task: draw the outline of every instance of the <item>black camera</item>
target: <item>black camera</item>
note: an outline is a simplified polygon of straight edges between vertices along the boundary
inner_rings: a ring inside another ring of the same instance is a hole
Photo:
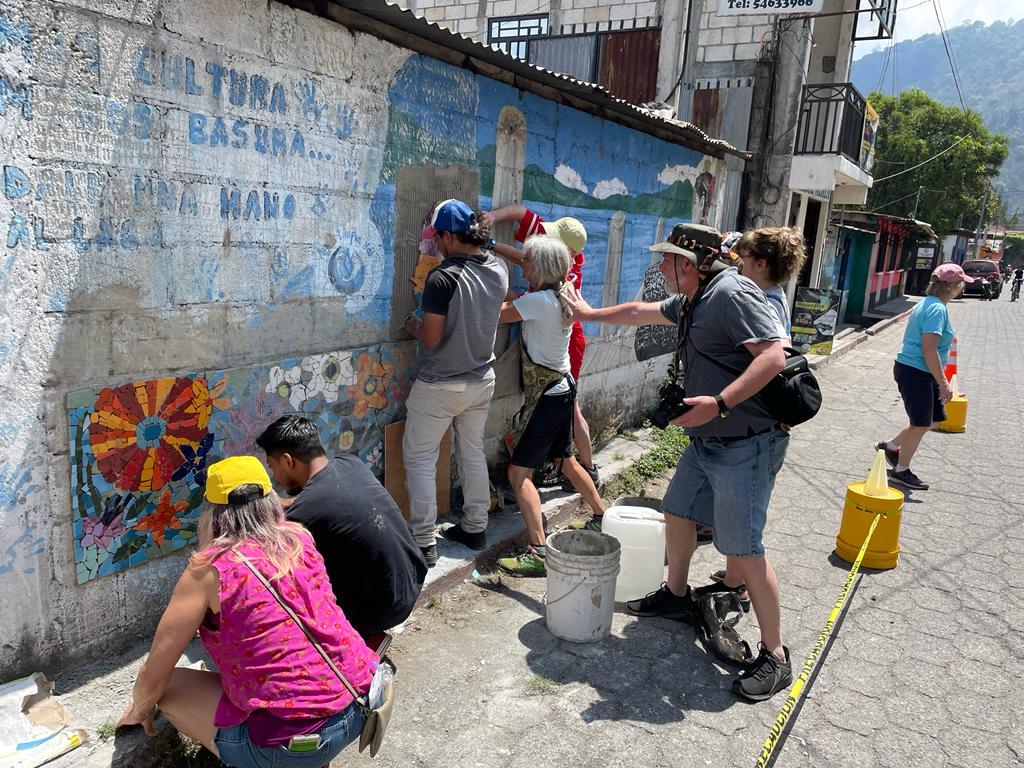
[[[689,410],[692,406],[682,402],[686,396],[685,389],[673,381],[667,381],[659,387],[658,394],[659,398],[657,406],[649,413],[650,422],[660,429],[664,429],[674,420]]]

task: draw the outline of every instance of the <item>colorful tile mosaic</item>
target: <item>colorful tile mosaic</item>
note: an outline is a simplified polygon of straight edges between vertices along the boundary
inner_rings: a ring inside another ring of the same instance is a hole
[[[160,378],[71,393],[68,398],[74,548],[78,583],[115,573],[185,547],[195,540],[207,465],[226,456],[249,453],[261,456],[254,440],[267,425],[285,413],[302,412],[316,423],[328,453],[357,452],[379,476],[383,474],[383,426],[404,419],[404,404],[416,371],[416,347],[411,341],[284,360],[277,364]]]

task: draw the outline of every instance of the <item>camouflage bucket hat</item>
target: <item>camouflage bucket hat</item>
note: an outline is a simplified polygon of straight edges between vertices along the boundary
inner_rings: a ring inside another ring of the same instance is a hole
[[[681,223],[674,226],[667,241],[650,246],[650,251],[661,252],[669,252],[685,256],[696,266],[701,273],[710,274],[737,265],[738,260],[730,254],[721,252],[722,236],[717,229],[707,226],[685,223]]]

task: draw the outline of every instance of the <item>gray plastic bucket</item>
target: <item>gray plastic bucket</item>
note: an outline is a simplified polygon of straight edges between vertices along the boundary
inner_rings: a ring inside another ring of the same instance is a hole
[[[614,603],[615,584],[619,569],[620,545],[617,540],[604,534],[586,530],[568,530],[551,534],[546,541],[547,594],[546,605],[546,620],[549,631],[557,637],[573,642],[582,643],[598,641],[610,635]]]

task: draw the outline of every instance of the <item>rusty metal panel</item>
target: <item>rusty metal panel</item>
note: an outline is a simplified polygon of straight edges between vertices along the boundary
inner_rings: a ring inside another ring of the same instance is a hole
[[[638,105],[657,99],[656,89],[661,28],[643,30],[614,32],[601,35],[600,84],[617,97]]]
[[[692,122],[710,135],[719,136],[721,133],[722,115],[720,107],[720,89],[716,88],[695,90],[693,97],[693,113]]]
[[[553,37],[538,37],[530,41],[529,50],[529,63],[562,74],[587,82],[595,82],[594,63],[597,49],[598,35],[589,35]]]

